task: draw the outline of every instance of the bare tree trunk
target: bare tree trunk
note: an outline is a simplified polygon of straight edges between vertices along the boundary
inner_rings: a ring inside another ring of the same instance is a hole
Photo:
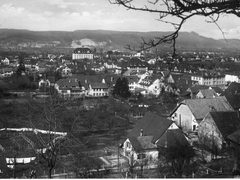
[[[48,169],[48,178],[51,179],[52,177],[52,170],[53,168],[52,167]]]

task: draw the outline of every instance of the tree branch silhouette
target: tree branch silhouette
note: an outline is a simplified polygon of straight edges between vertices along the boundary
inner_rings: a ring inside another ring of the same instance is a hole
[[[172,25],[174,27],[174,31],[169,33],[170,34],[160,37],[156,37],[147,41],[143,39],[142,42],[138,48],[131,47],[130,45],[127,45],[127,49],[135,51],[141,51],[146,50],[161,44],[170,44],[173,49],[173,56],[177,55],[176,54],[176,41],[178,37],[180,31],[184,23],[189,19],[194,16],[199,16],[210,17],[211,20],[209,22],[215,23],[220,31],[221,31],[223,36],[225,40],[224,33],[221,29],[217,22],[221,15],[226,15],[231,14],[240,17],[240,1],[236,0],[146,0],[145,5],[139,6],[134,5],[138,1],[134,0],[108,0],[112,4],[116,4],[124,7],[130,10],[134,10],[139,11],[159,14],[158,20]],[[170,17],[174,17],[178,19],[177,23],[165,20]],[[151,8],[148,7],[151,6]],[[216,16],[216,18],[213,17]]]

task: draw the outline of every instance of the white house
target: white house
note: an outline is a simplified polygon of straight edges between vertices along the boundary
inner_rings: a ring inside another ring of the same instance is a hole
[[[4,58],[6,59],[1,60],[1,63],[5,65],[9,65],[10,64],[10,60],[8,58]]]
[[[91,97],[104,97],[109,95],[109,88],[108,84],[104,83],[91,83],[90,85],[89,83],[89,88],[87,93],[86,96]]]
[[[39,84],[39,88],[49,88],[51,84],[51,82],[47,79],[41,79],[38,84]]]
[[[235,74],[231,73],[225,73],[225,81],[228,82],[235,82],[239,83],[240,81],[239,76],[240,78],[240,75]]]
[[[192,75],[191,76],[191,80],[196,81],[198,81],[199,85],[204,85],[211,86],[215,87],[213,86],[224,87],[226,85],[225,76],[225,75],[219,72],[209,72],[201,71],[196,73]]]
[[[88,48],[78,48],[74,50],[72,54],[72,58],[73,60],[78,59],[88,59],[92,60],[93,58],[93,54],[92,50],[91,50]]]
[[[163,117],[151,113],[147,113],[135,126],[128,135],[122,146],[123,150],[123,154],[122,155],[129,159],[130,163],[145,161],[149,162],[153,162],[157,160],[159,156],[158,147],[167,148],[178,144],[175,142],[170,142],[169,139],[174,139],[178,141],[179,137],[184,138],[184,136],[181,132],[177,125],[172,121]],[[172,136],[173,132],[178,135],[178,137],[172,138],[166,138],[166,136]]]
[[[181,127],[183,131],[189,132],[193,131],[197,131],[200,123],[207,114],[211,111],[216,111],[214,112],[222,111],[226,112],[227,111],[235,111],[224,96],[218,96],[220,97],[210,98],[190,99],[186,99],[184,100],[174,109],[170,115],[171,119],[180,127]]]
[[[76,78],[69,78],[67,79],[62,79],[58,80],[55,84],[55,88],[58,92],[60,94],[65,98],[77,98],[83,96],[83,93],[78,81]]]

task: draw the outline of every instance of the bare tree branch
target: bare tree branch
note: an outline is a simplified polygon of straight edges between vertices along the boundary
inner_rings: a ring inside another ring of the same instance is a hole
[[[225,40],[224,34],[217,22],[220,16],[226,14],[224,15],[231,14],[240,17],[240,0],[146,0],[145,4],[136,6],[136,0],[108,0],[112,4],[117,4],[126,8],[129,10],[133,10],[145,12],[155,13],[159,14],[159,21],[164,22],[171,24],[175,28],[174,32],[173,32],[168,35],[161,37],[157,37],[152,40],[147,41],[143,40],[138,49],[134,48],[129,45],[126,48],[130,50],[139,51],[150,49],[155,46],[166,43],[172,44],[173,51],[173,55],[175,55],[176,49],[176,40],[183,25],[187,20],[194,16],[199,16],[210,17],[212,23],[215,23],[222,33]],[[179,21],[176,23],[167,21],[167,17],[176,17]],[[216,16],[216,18],[213,17]]]

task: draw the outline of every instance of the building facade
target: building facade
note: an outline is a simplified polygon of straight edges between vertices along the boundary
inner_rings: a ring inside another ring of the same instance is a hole
[[[92,50],[91,50],[88,48],[78,48],[74,50],[72,54],[72,59],[74,60],[81,59],[79,60],[86,59],[91,59],[92,61],[93,57],[93,53]]]
[[[191,76],[191,80],[196,81],[198,81],[198,84],[201,85],[213,86],[214,87],[216,86],[220,87],[224,87],[226,85],[225,76],[226,75],[219,73],[221,72],[205,72],[201,71],[201,72],[196,73],[192,75]]]

